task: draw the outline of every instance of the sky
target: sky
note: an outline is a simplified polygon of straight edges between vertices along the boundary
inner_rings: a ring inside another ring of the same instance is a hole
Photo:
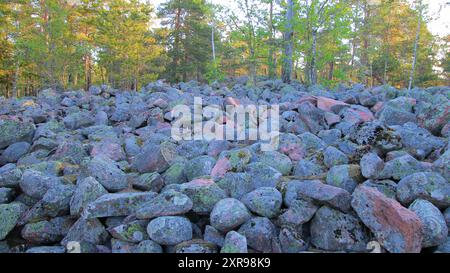
[[[429,12],[428,12],[430,19],[428,26],[430,30],[434,35],[438,35],[443,37],[450,34],[450,2],[447,0],[423,0],[424,4],[427,4],[429,8]],[[237,8],[234,1],[226,0],[208,0],[217,4],[221,4],[233,8]],[[156,7],[166,0],[149,0]],[[411,2],[414,0],[408,0]],[[439,9],[440,13],[438,14]],[[141,1],[147,1],[143,0]]]

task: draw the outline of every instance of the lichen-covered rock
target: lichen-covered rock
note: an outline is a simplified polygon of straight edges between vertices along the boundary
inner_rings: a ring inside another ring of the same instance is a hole
[[[193,204],[192,211],[202,215],[206,215],[210,213],[213,209],[217,202],[227,197],[225,191],[218,186],[215,182],[209,179],[198,179],[188,183],[182,184],[180,188],[181,192],[186,195],[192,200]]]
[[[146,231],[146,228],[148,224],[147,221],[139,220],[138,221],[134,221],[114,227],[108,229],[108,231],[112,237],[122,241],[133,243],[138,243],[148,239],[148,235]]]
[[[6,238],[6,237],[13,229],[15,227],[21,216],[25,211],[25,207],[23,204],[19,203],[12,203],[8,204],[0,204],[0,241]]]
[[[223,253],[248,253],[246,237],[237,232],[233,231],[231,231],[226,234],[225,239],[223,243],[223,247],[222,247],[220,252]]]
[[[422,248],[423,233],[423,226],[420,220],[416,214],[400,205],[397,201],[386,197],[375,189],[363,186],[360,186],[354,191],[351,205],[361,220],[374,234],[377,239],[385,249],[392,253],[416,253],[420,252]]]
[[[171,216],[182,215],[190,211],[193,207],[193,203],[191,199],[187,196],[181,193],[174,190],[169,190],[160,194],[154,198],[149,202],[144,204],[137,210],[136,214],[137,218],[142,219],[150,219],[162,216]]]
[[[208,225],[206,225],[204,233],[204,240],[215,244],[216,245],[220,247],[222,247],[224,242],[224,237],[217,229],[212,226]]]
[[[77,221],[70,229],[67,234],[61,242],[61,245],[66,246],[70,242],[85,242],[90,243],[96,245],[104,243],[108,239],[108,234],[105,228],[102,224],[98,219],[86,219],[82,217],[77,220]]]
[[[283,175],[289,175],[293,167],[291,159],[287,156],[283,154],[274,151],[270,152],[265,152],[258,156],[258,161],[259,161],[275,169]]]
[[[250,178],[255,189],[262,187],[271,187],[275,188],[283,175],[275,169],[263,163],[259,162],[255,162],[248,165],[246,169],[246,173],[250,174]]]
[[[15,195],[15,193],[14,189],[8,188],[0,188],[0,204],[4,204],[9,203],[11,202]]]
[[[306,223],[310,221],[316,212],[320,208],[312,202],[301,199],[294,199],[291,203],[288,209],[282,214],[278,218],[278,223],[280,226],[287,227],[297,228]]]
[[[287,228],[283,228],[280,232],[279,239],[281,247],[282,252],[285,253],[300,253],[307,250],[308,248],[308,243],[305,242],[298,233],[292,230]]]
[[[33,170],[29,169],[24,172],[21,180],[19,184],[22,191],[27,194],[27,195],[37,199],[42,199],[48,190],[54,187],[59,186],[62,184],[59,178],[57,177],[46,175],[38,171]]]
[[[128,183],[126,174],[120,169],[117,163],[108,158],[104,157],[95,157],[91,160],[83,163],[82,172],[85,177],[92,177],[98,181],[103,187],[109,191],[113,192],[117,192],[125,189],[128,187]]]
[[[448,228],[445,221],[444,217],[438,208],[428,201],[420,199],[418,199],[409,206],[409,209],[417,214],[423,225],[423,238],[422,247],[427,248],[427,247],[438,246],[442,244],[446,241],[448,233]]]
[[[209,156],[200,156],[202,157],[197,157],[192,159],[187,163],[185,167],[184,172],[189,182],[199,177],[211,175],[211,171],[212,171],[216,163],[215,159]]]
[[[361,160],[360,162],[361,172],[364,177],[370,179],[374,179],[383,171],[384,167],[384,161],[375,153],[369,153],[365,155],[364,155]]]
[[[414,173],[427,171],[427,166],[413,157],[408,154],[394,159],[386,163],[384,168],[382,172],[378,175],[377,179],[388,179],[392,178],[395,180],[400,180],[405,177],[409,175]]]
[[[165,171],[170,167],[170,163],[174,158],[176,154],[176,148],[171,142],[165,142],[158,145],[151,143],[144,146],[139,154],[135,156],[132,162],[132,167],[136,170],[141,173],[156,172],[161,173]]]
[[[314,180],[315,181],[304,181],[296,184],[295,191],[298,197],[307,200],[311,200],[315,203],[321,205],[326,205],[340,210],[344,212],[349,210],[350,208],[351,197],[350,193],[343,189],[336,187],[324,184],[322,182]]]
[[[327,175],[327,179],[326,180],[327,184],[333,186],[341,188],[351,193],[356,187],[360,183],[364,180],[361,174],[361,168],[357,165],[339,165],[331,168]]]
[[[26,142],[18,142],[9,146],[2,154],[0,158],[0,162],[7,163],[16,163],[20,158],[28,153],[31,147],[30,143]]]
[[[161,246],[155,242],[150,240],[146,240],[141,242],[135,247],[134,253],[163,253],[163,250]]]
[[[159,173],[147,173],[141,175],[135,179],[134,178],[132,183],[134,188],[139,189],[137,190],[148,191],[159,192],[164,186],[164,181],[162,177]]]
[[[24,226],[21,232],[21,236],[29,243],[34,244],[50,244],[55,243],[61,240],[63,236],[60,232],[55,225],[48,221],[40,221],[42,222],[30,223]]]
[[[397,197],[400,202],[405,205],[410,205],[415,199],[423,199],[429,201],[439,208],[446,208],[450,206],[450,183],[437,173],[431,172],[421,172],[417,173],[414,173],[405,177],[398,183],[397,192]]]
[[[254,213],[261,216],[265,217],[270,218],[276,217],[279,213],[281,208],[282,202],[282,195],[277,189],[273,188],[266,187],[262,187],[255,190],[247,194],[242,198],[242,202]]]
[[[348,164],[348,157],[342,152],[336,148],[331,146],[329,146],[325,151],[323,155],[324,155],[324,164],[329,168],[331,168],[338,165],[343,165]]]
[[[397,191],[397,183],[391,180],[366,180],[362,185],[369,187],[375,188],[376,189],[387,197],[394,199],[396,199]]]
[[[15,187],[19,184],[23,174],[21,170],[14,164],[7,164],[1,167],[0,168],[0,187]]]
[[[184,242],[179,244],[175,246],[175,253],[181,253],[198,254],[202,254],[217,253],[217,246],[209,242],[199,239],[195,239],[193,240]]]
[[[238,231],[242,235],[247,239],[247,243],[249,247],[257,251],[265,253],[278,253],[281,251],[275,225],[267,218],[261,217],[254,217],[246,222]]]
[[[147,227],[147,232],[150,238],[157,243],[161,245],[176,245],[185,241],[188,241],[192,239],[192,227],[191,223],[187,219],[183,217],[173,216],[165,216],[154,219],[150,222]]]
[[[450,149],[449,149],[437,160],[434,162],[432,167],[433,171],[440,173],[447,181],[450,181]]]
[[[144,204],[152,200],[157,194],[153,192],[148,192],[146,193],[125,193],[107,194],[103,195],[93,202],[89,204],[82,215],[90,219],[95,218],[99,218],[117,216],[127,216],[133,214]]]
[[[234,229],[238,227],[250,219],[251,215],[245,205],[238,200],[231,198],[227,198],[219,201],[214,207],[211,213],[210,217],[211,225],[222,232],[226,232]]]
[[[338,251],[361,252],[365,251],[368,240],[368,235],[366,234],[362,224],[357,218],[349,214],[346,214],[328,207],[324,206],[317,211],[311,222],[311,243],[321,249],[329,251]]]
[[[108,194],[107,190],[97,181],[93,177],[88,177],[78,182],[76,188],[72,197],[70,201],[70,214],[76,216],[80,215],[88,205],[96,200],[103,195]]]
[[[34,124],[27,122],[21,122],[13,120],[3,119],[0,122],[0,149],[6,148],[11,145],[18,142],[26,142],[30,143],[34,135],[36,129]]]
[[[70,114],[63,119],[64,124],[67,129],[71,130],[75,130],[93,125],[94,125],[95,121],[92,115],[88,112],[80,111],[81,112],[77,112]]]

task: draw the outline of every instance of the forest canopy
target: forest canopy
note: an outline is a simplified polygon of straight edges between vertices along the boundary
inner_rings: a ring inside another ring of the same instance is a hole
[[[431,17],[427,12],[427,6],[421,1],[389,0],[233,0],[238,10],[215,4],[205,0],[167,0],[157,6],[151,1],[125,0],[12,0],[0,2],[0,95],[9,97],[35,95],[38,90],[49,87],[59,90],[72,89],[88,89],[92,85],[108,84],[115,88],[139,91],[141,87],[152,80],[163,79],[172,82],[196,80],[206,82],[247,75],[255,82],[257,77],[281,78],[285,81],[296,80],[309,85],[320,84],[329,88],[341,83],[362,83],[368,86],[388,84],[398,87],[449,85],[449,50],[450,36],[440,37],[432,35],[427,24]]]

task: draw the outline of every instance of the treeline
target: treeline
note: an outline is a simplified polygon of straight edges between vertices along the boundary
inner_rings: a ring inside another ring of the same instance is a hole
[[[209,81],[249,74],[252,84],[257,77],[280,78],[287,82],[294,79],[305,83],[332,86],[341,82],[362,82],[369,86],[386,83],[401,87],[449,84],[449,36],[443,40],[433,36],[427,28],[427,7],[417,0],[413,6],[404,0],[284,0],[232,0],[234,8],[212,4],[205,0],[168,0],[157,8],[150,1],[128,0],[12,0],[0,2],[0,95],[13,96],[35,95],[37,90],[47,87],[62,89],[88,88],[93,84],[109,84],[116,88],[138,90],[147,82],[158,79],[165,79],[172,82],[193,80]]]

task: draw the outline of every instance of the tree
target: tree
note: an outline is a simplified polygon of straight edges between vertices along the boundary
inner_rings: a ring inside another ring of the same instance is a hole
[[[293,0],[287,0],[286,11],[286,23],[284,35],[284,54],[283,58],[282,77],[283,82],[290,83],[292,74],[293,66],[293,49],[294,45],[293,38],[294,31],[293,30],[293,22],[294,4]]]

